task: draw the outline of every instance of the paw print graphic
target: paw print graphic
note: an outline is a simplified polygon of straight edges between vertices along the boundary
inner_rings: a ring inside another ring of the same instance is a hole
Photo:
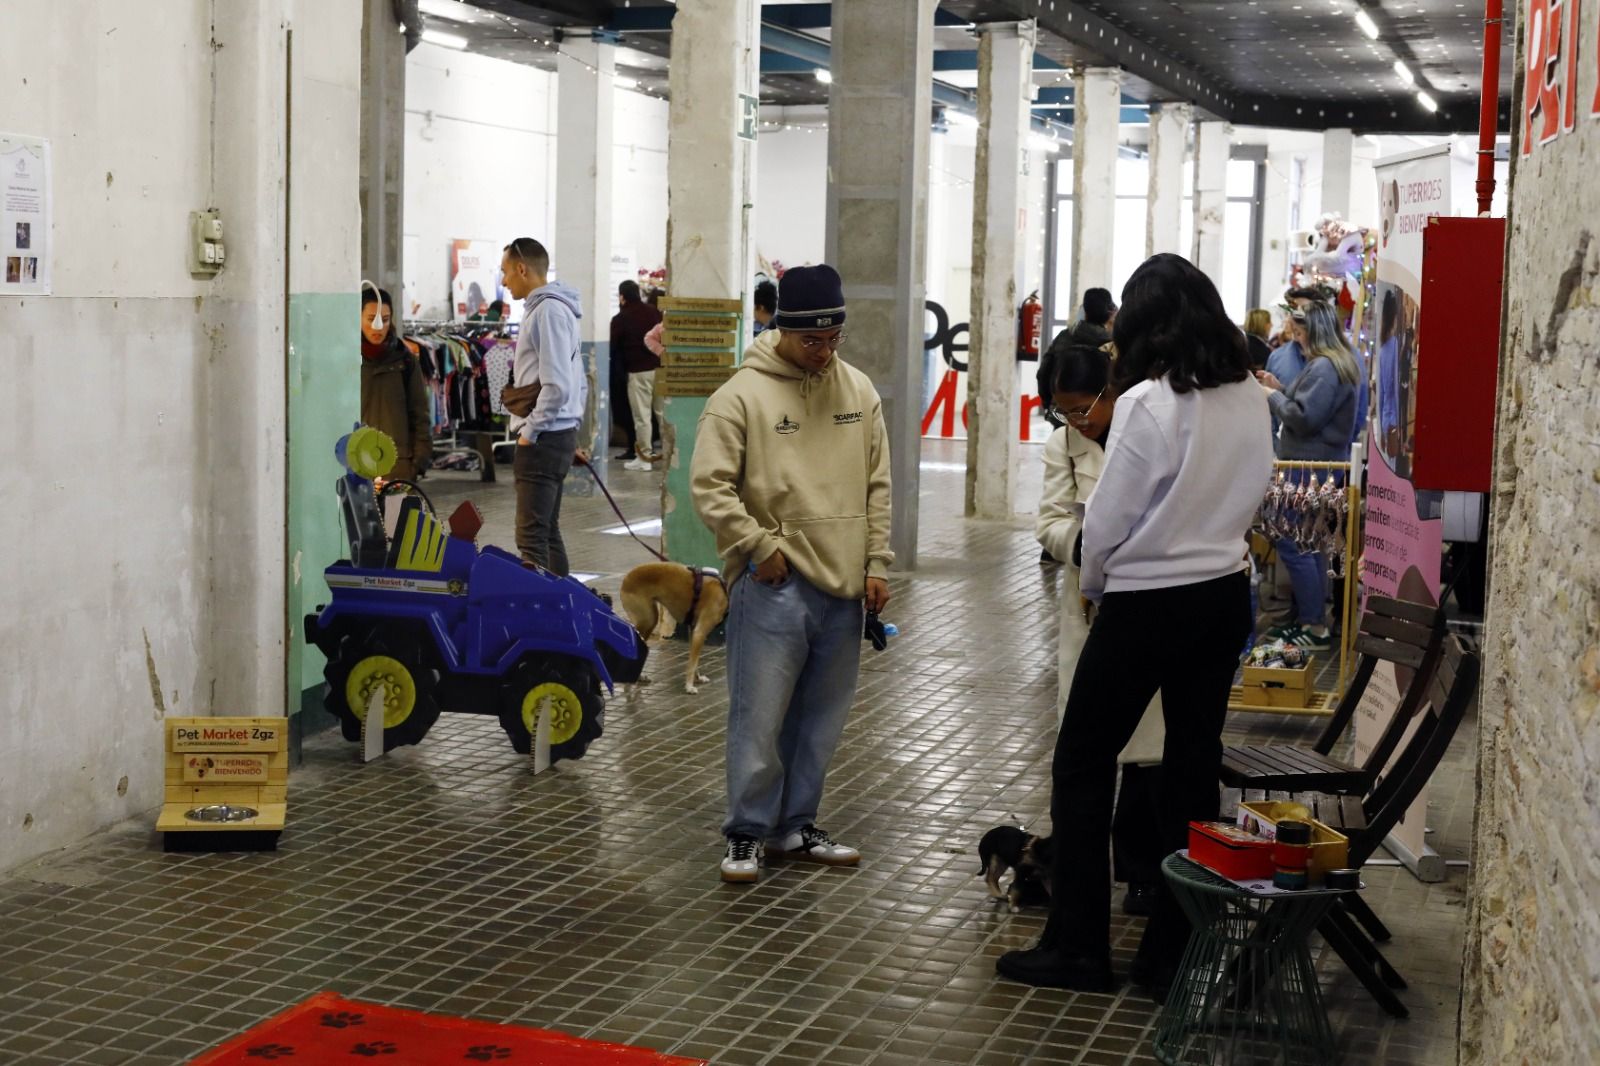
[[[364,1025],[364,1015],[345,1011],[324,1013],[321,1019],[321,1026],[337,1029],[342,1029]]]
[[[273,1061],[294,1056],[295,1052],[293,1047],[274,1043],[253,1046],[246,1050],[247,1058],[256,1058],[268,1061]]]
[[[513,1049],[492,1045],[470,1046],[464,1056],[467,1060],[477,1062],[486,1062],[501,1061],[511,1058]]]
[[[351,1050],[352,1055],[371,1058],[380,1056],[398,1054],[398,1046],[388,1041],[371,1041],[356,1044]]]

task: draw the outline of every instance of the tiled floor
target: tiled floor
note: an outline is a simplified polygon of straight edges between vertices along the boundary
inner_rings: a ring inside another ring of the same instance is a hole
[[[973,846],[984,828],[1014,818],[1036,825],[1045,809],[1055,701],[1054,575],[1040,569],[1030,524],[961,521],[956,449],[932,445],[924,477],[921,569],[894,581],[900,635],[885,654],[867,653],[859,701],[830,778],[825,825],[867,853],[857,871],[782,865],[752,887],[723,886],[716,878],[722,800],[722,651],[708,653],[712,681],[697,698],[679,692],[684,647],[658,649],[650,667],[656,683],[619,693],[609,706],[606,733],[583,759],[534,778],[490,717],[446,715],[423,743],[362,767],[336,733],[314,739],[291,785],[290,828],[275,855],[166,856],[142,821],[0,879],[0,1063],[176,1064],[321,988],[393,1005],[537,1025],[736,1064],[1147,1063],[1155,1005],[1129,990],[1101,996],[1031,989],[994,979],[994,957],[1035,937],[1042,916],[1001,912],[984,894]],[[1390,1022],[1332,958],[1321,969],[1347,1063],[1453,1063],[1465,874],[1425,887],[1403,870],[1368,868],[1371,901],[1397,931],[1386,953],[1411,980],[1409,1022]],[[602,499],[569,499],[566,510],[573,561],[609,587],[645,555],[628,538],[598,532],[615,524]],[[1471,734],[1460,736],[1432,794],[1437,849],[1463,859],[1471,827]],[[440,505],[471,495],[485,506],[488,540],[510,544],[510,485],[435,480]],[[1306,738],[1317,725],[1273,716],[1234,716],[1232,737]],[[652,476],[613,471],[625,508],[648,515],[654,495]],[[1113,917],[1118,966],[1130,959],[1140,922]]]

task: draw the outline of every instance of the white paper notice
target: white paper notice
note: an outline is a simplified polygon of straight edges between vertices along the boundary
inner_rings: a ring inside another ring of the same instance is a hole
[[[0,284],[0,296],[47,295],[51,293],[50,162],[50,143],[43,138],[0,133],[0,255],[4,262],[3,280]]]

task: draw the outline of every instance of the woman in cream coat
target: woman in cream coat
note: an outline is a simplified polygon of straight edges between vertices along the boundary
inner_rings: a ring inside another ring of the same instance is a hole
[[[1079,593],[1078,562],[1083,509],[1098,480],[1105,462],[1104,446],[1116,399],[1109,386],[1110,356],[1106,351],[1072,343],[1064,333],[1053,346],[1057,372],[1051,404],[1062,427],[1054,431],[1045,448],[1044,488],[1035,536],[1047,553],[1063,563],[1058,664],[1057,720],[1061,722],[1066,698],[1090,624],[1089,606]],[[1129,884],[1123,905],[1124,913],[1148,915],[1159,879],[1160,848],[1153,826],[1164,734],[1159,692],[1119,757],[1122,781],[1113,824],[1113,863],[1115,880]]]

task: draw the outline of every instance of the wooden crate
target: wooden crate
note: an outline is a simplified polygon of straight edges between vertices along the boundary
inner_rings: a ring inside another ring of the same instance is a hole
[[[1298,668],[1243,666],[1241,702],[1248,706],[1304,709],[1310,704],[1314,691],[1312,683],[1316,658],[1308,656],[1304,665]]]
[[[1308,868],[1311,884],[1322,884],[1329,870],[1347,868],[1349,862],[1348,837],[1315,818],[1311,818],[1312,838]],[[1282,801],[1256,801],[1240,803],[1237,814],[1237,824],[1248,829],[1251,816],[1255,816],[1261,825],[1253,830],[1269,837],[1273,835],[1272,828],[1292,804]]]

